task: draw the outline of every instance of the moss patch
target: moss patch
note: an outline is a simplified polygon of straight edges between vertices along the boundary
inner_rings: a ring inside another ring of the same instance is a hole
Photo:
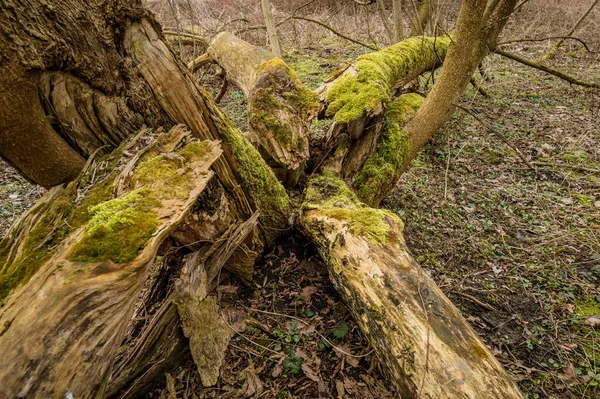
[[[95,206],[91,208],[91,219],[87,224],[82,238],[76,243],[69,255],[69,260],[88,262],[97,262],[107,260],[111,260],[116,263],[125,263],[135,259],[139,251],[151,237],[158,226],[157,213],[153,209],[161,204],[156,198],[156,194],[151,190],[144,187],[133,191],[120,198],[114,199]]]
[[[355,182],[358,194],[361,200],[369,204],[377,203],[396,179],[397,175],[405,161],[409,151],[409,140],[401,125],[423,104],[424,98],[417,94],[412,93],[401,96],[391,103],[385,115],[385,124],[375,152],[366,161]]]
[[[310,122],[318,111],[318,95],[303,84],[294,72],[280,58],[274,58],[262,64],[258,71],[257,81],[248,99],[249,124],[261,144],[268,147],[269,143],[261,139],[268,136],[261,132],[270,132],[281,146],[289,151],[300,153],[304,153],[308,145],[306,136],[304,132],[308,131]]]
[[[356,196],[348,187],[344,181],[330,174],[325,174],[318,177],[311,179],[306,190],[305,200],[302,206],[303,210],[317,209],[323,215],[342,221],[349,221],[348,226],[352,233],[366,238],[373,243],[383,246],[390,231],[386,218],[393,218],[398,224],[402,225],[400,219],[389,211],[371,208],[360,202]]]
[[[436,64],[438,58],[443,59],[451,41],[448,37],[418,37],[405,40],[385,49],[358,57],[357,61],[354,65],[357,71],[355,75],[348,73],[341,76],[326,92],[325,101],[327,105],[327,115],[332,116],[337,123],[347,123],[377,109],[380,105],[388,103],[398,82],[417,68]]]

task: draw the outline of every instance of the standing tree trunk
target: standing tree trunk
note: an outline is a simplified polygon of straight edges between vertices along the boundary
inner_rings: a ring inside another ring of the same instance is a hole
[[[394,42],[398,42],[404,39],[404,22],[402,4],[402,0],[392,0],[393,10],[394,32]]]
[[[274,55],[280,58],[282,57],[282,52],[272,12],[272,6],[269,0],[261,0],[261,5],[270,46],[272,51]]]

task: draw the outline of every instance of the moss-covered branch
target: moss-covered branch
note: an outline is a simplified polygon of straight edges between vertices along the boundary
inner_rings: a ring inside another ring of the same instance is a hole
[[[378,111],[389,102],[396,89],[425,72],[433,69],[440,65],[452,40],[448,37],[425,37],[421,38],[411,38],[379,51],[358,57],[357,61],[340,75],[324,85],[321,89],[324,93],[324,100],[326,107],[326,114],[334,118],[337,123],[348,123],[358,119],[365,115],[369,116]]]

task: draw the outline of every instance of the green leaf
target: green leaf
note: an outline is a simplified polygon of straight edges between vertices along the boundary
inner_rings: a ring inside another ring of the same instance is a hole
[[[298,356],[293,356],[295,357],[286,357],[283,362],[283,367],[287,370],[292,374],[298,374],[300,371],[303,363],[303,359],[302,358]]]
[[[344,322],[342,322],[336,329],[333,333],[335,337],[339,338],[340,339],[344,338],[347,334],[349,330],[349,329],[348,325]]]

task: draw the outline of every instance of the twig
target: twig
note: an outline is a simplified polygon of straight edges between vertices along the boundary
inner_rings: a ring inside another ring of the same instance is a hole
[[[248,311],[252,311],[271,315],[275,316],[286,317],[300,322],[307,326],[311,324],[297,317],[280,313],[267,311],[252,308],[244,307]],[[348,356],[356,358],[362,358],[368,356],[375,351],[373,349],[365,354],[361,355],[354,355],[346,352],[342,349],[338,347],[328,340],[325,336],[318,332],[315,332],[331,346],[338,351]]]
[[[503,42],[497,44],[497,46],[501,46],[506,45],[523,42],[539,42],[543,41],[560,39],[567,40],[574,40],[582,44],[588,52],[593,53],[597,53],[599,52],[591,51],[589,47],[586,42],[579,38],[572,36],[550,36],[552,37],[536,38],[528,38],[514,39]]]
[[[221,100],[225,94],[227,90],[228,86],[228,82],[226,78],[227,77],[225,77],[222,85],[219,92],[215,98],[215,103],[219,104]]]
[[[567,34],[566,36],[571,36],[579,26],[585,19],[596,5],[597,5],[599,0],[594,0],[590,6],[578,20]],[[540,60],[543,61],[550,59],[558,50],[564,39],[562,39],[555,43],[555,44]]]
[[[600,174],[600,169],[596,169],[583,166],[579,165],[575,165],[560,163],[554,163],[538,161],[535,161],[531,164],[542,166],[547,166],[561,168],[568,168],[580,170],[592,173],[599,174]]]
[[[214,62],[214,60],[207,54],[209,53],[204,53],[196,58],[187,65],[188,68],[192,73],[196,71],[203,65]]]
[[[498,309],[488,304],[481,301],[475,297],[469,294],[464,293],[457,290],[456,294],[465,298],[473,302],[486,309],[491,311],[498,312]]]
[[[517,147],[516,147],[508,140],[498,131],[486,122],[470,109],[466,107],[462,106],[458,104],[453,104],[457,107],[469,114],[506,144],[515,151],[515,152],[523,162],[525,164],[531,169],[535,171],[535,167],[531,164]]]
[[[349,37],[339,32],[330,26],[320,21],[310,18],[298,16],[292,16],[293,19],[302,20],[314,23],[319,25],[329,30],[336,35],[354,43],[370,49],[376,51],[380,49],[375,46],[367,44],[355,39]]]
[[[541,64],[537,62],[525,59],[513,53],[507,52],[498,48],[496,48],[492,51],[500,55],[536,69],[538,69],[558,77],[572,84],[588,87],[598,88],[600,85],[596,83],[582,81],[574,77],[568,75],[562,72],[548,67]]]

